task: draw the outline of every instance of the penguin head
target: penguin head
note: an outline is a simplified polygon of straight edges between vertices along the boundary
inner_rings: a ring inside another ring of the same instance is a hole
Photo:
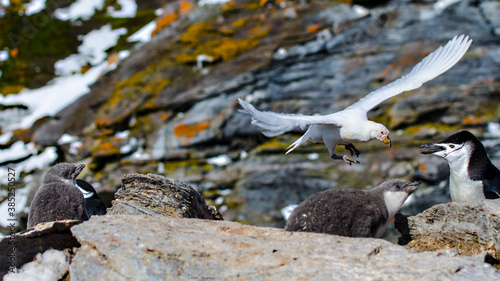
[[[481,142],[471,133],[467,131],[461,131],[450,136],[438,142],[425,144],[420,147],[428,149],[421,152],[421,154],[430,154],[434,155],[439,156],[449,161],[459,161],[467,159],[468,160],[472,152],[478,144],[482,146]]]
[[[394,216],[401,207],[407,198],[417,189],[421,182],[419,181],[410,181],[398,179],[392,179],[382,183],[371,191],[382,193],[383,198],[390,217],[391,216]]]
[[[74,184],[76,179],[83,169],[85,168],[85,164],[80,164],[78,165],[70,163],[59,163],[48,170],[44,177],[43,181],[44,183],[56,181],[65,181]]]

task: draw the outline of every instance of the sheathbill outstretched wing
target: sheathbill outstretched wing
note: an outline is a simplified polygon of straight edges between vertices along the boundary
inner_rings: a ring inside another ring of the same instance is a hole
[[[463,35],[456,36],[445,45],[440,47],[426,57],[420,62],[414,66],[410,73],[381,88],[370,93],[346,109],[359,109],[367,112],[382,102],[403,92],[413,90],[419,88],[424,83],[433,79],[448,70],[459,61],[471,45],[472,41],[468,36]]]

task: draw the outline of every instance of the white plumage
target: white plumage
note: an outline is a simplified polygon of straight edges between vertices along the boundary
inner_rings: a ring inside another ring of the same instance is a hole
[[[335,155],[336,145],[343,145],[353,154],[359,155],[359,151],[351,144],[357,142],[365,142],[375,139],[380,140],[390,147],[389,131],[384,125],[368,120],[367,112],[382,102],[403,92],[417,89],[424,83],[433,79],[448,70],[459,61],[471,45],[472,41],[467,35],[456,36],[445,45],[440,47],[427,56],[406,75],[383,87],[370,93],[342,111],[327,115],[317,116],[311,116],[296,114],[287,114],[271,112],[263,112],[256,109],[250,104],[240,99],[239,103],[243,108],[240,112],[252,115],[252,124],[258,127],[265,136],[272,137],[288,132],[298,127],[303,130],[307,129],[303,136],[292,144],[287,152],[289,153],[307,140],[324,143],[333,159],[342,159],[348,164],[360,162],[346,155],[341,156]]]

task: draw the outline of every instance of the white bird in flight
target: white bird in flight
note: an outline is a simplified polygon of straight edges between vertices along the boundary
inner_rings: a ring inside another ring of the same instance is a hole
[[[456,36],[445,45],[440,47],[427,56],[412,69],[410,73],[381,88],[370,93],[355,103],[343,110],[332,114],[313,116],[259,111],[250,104],[240,99],[239,103],[243,108],[238,111],[252,115],[252,124],[258,127],[265,136],[272,137],[291,131],[297,127],[308,131],[288,147],[287,154],[308,140],[315,142],[323,142],[328,149],[332,159],[340,159],[349,164],[360,162],[346,155],[340,156],[335,154],[337,145],[343,145],[353,155],[359,156],[359,152],[352,143],[359,142],[367,142],[374,139],[381,141],[388,146],[391,146],[388,129],[384,125],[368,120],[367,112],[382,102],[403,92],[417,89],[424,83],[433,79],[448,70],[459,61],[471,45],[472,41],[467,35]]]

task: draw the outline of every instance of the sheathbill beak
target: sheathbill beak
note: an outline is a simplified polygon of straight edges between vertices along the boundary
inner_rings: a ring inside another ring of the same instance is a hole
[[[382,140],[384,144],[390,147],[392,146],[391,140],[390,140],[389,136],[387,136],[382,139]]]

